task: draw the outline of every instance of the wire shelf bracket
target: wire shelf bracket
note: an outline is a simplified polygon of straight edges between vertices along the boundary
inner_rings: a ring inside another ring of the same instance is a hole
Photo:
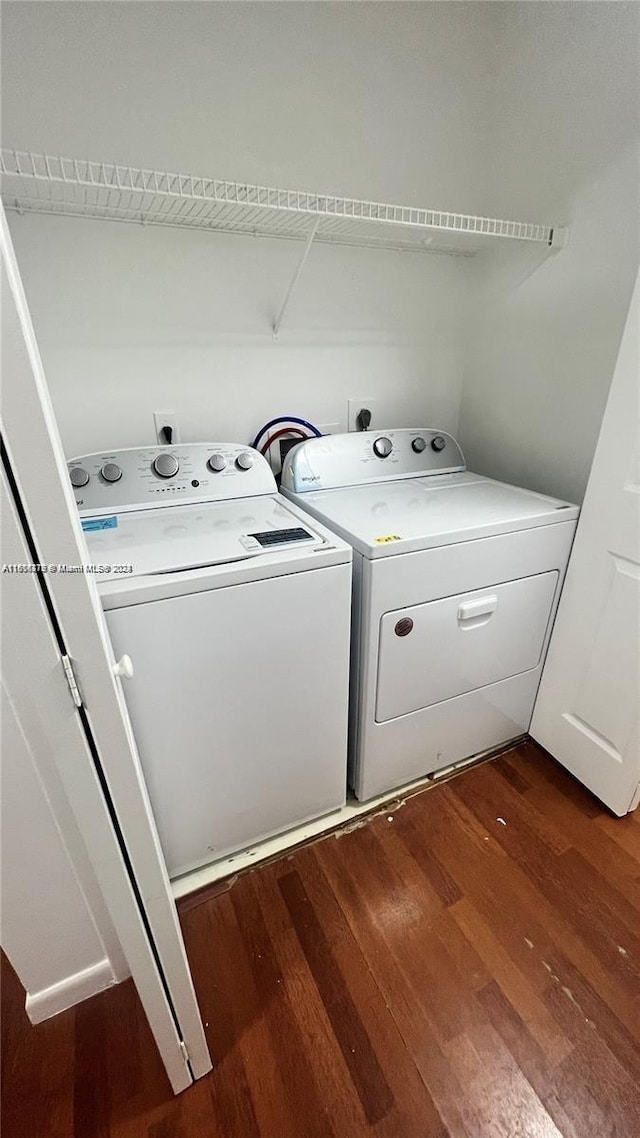
[[[304,268],[320,223],[320,218],[316,218],[310,230],[301,256],[293,276],[290,282],[276,317],[273,324],[272,331],[274,341],[278,341],[281,325],[290,300]]]

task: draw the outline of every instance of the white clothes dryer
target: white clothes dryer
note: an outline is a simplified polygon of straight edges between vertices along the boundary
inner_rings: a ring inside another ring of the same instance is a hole
[[[457,440],[442,430],[402,430],[327,436],[297,445],[285,459],[281,491],[354,547],[349,778],[358,799],[365,800],[507,742],[527,732],[579,512],[576,506],[468,472]]]
[[[341,807],[345,800],[351,572],[351,547],[279,495],[267,460],[248,447],[219,443],[137,448],[83,456],[68,465],[116,659],[128,655],[133,663],[133,675],[123,686],[148,791],[170,877],[174,877]]]

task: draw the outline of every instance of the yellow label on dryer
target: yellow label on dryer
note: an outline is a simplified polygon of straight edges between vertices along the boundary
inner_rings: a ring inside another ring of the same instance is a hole
[[[374,539],[377,544],[383,544],[403,540],[399,535],[384,535],[386,536],[381,536]]]

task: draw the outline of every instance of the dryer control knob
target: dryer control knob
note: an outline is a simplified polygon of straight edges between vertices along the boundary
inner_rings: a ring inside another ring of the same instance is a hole
[[[109,483],[114,483],[120,480],[122,476],[122,470],[116,463],[108,462],[103,465],[100,472],[103,479]]]
[[[223,454],[217,453],[210,456],[207,463],[209,469],[214,472],[222,472],[226,467],[226,460]]]
[[[393,445],[391,441],[388,437],[382,436],[374,441],[373,448],[375,454],[381,458],[385,458],[389,456],[393,448]]]
[[[431,446],[433,450],[437,452],[441,452],[445,448],[446,444],[446,440],[441,436],[435,436],[431,442]]]
[[[87,485],[90,479],[89,473],[83,467],[73,467],[70,472],[70,479],[71,483],[74,488],[81,488]]]
[[[421,453],[425,450],[426,446],[426,442],[424,438],[419,436],[412,440],[411,447],[412,445],[412,450],[416,453]]]
[[[236,466],[242,471],[248,471],[254,464],[254,456],[248,451],[244,451],[239,454],[236,459]]]
[[[160,477],[168,479],[176,475],[179,469],[179,461],[173,454],[167,453],[162,453],[155,458],[152,464],[153,471]]]

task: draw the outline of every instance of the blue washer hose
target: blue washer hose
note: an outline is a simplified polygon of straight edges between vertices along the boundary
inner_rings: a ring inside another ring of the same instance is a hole
[[[285,423],[297,424],[305,427],[312,432],[315,437],[322,437],[322,432],[310,422],[304,419],[294,416],[281,416],[271,420],[264,425],[257,434],[251,445],[255,449],[259,449],[259,443],[263,435],[271,428],[280,424]]]

